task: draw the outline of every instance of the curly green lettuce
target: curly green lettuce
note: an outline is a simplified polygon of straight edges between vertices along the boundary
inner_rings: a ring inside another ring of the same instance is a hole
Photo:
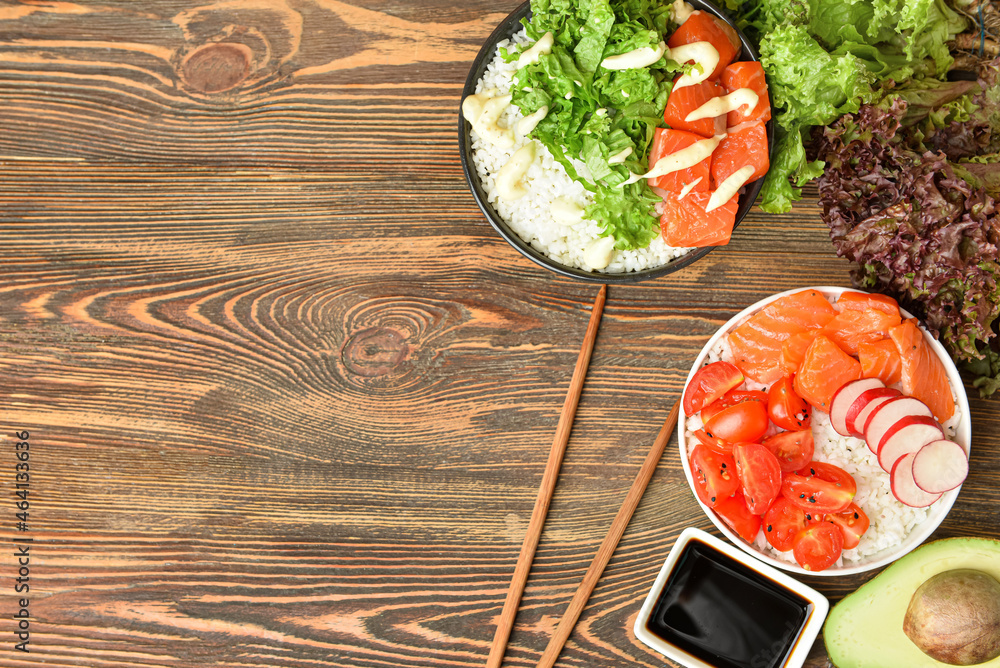
[[[966,20],[939,0],[725,0],[726,8],[733,12],[738,24],[759,46],[762,63],[768,76],[777,138],[772,164],[764,184],[759,204],[763,210],[774,213],[789,211],[793,202],[801,197],[801,186],[822,174],[823,161],[807,161],[805,148],[814,128],[828,125],[844,114],[856,112],[861,104],[876,101],[885,82],[938,77],[942,79],[952,61],[946,43],[966,27]]]

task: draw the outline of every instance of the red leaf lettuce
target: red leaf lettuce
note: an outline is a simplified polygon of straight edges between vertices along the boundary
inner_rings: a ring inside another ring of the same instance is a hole
[[[960,365],[976,376],[974,383],[985,396],[1000,390],[1000,347],[996,338],[1000,311],[1000,166],[997,159],[1000,148],[1000,58],[984,65],[977,86],[964,82],[915,83],[889,92],[879,104],[863,104],[857,113],[846,114],[816,137],[817,158],[827,163],[819,187],[823,216],[838,254],[856,263],[851,273],[855,285],[894,296],[906,308],[919,315]]]

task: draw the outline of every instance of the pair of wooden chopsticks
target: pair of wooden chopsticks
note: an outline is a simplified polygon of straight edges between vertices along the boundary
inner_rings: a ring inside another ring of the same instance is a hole
[[[551,501],[592,353],[606,298],[607,286],[602,286],[593,305],[591,316],[564,404],[531,518],[497,628],[487,663],[487,668],[500,668],[521,598]],[[537,668],[552,668],[624,532],[654,472],[677,421],[679,409],[679,400],[671,410],[611,526],[542,656]]]

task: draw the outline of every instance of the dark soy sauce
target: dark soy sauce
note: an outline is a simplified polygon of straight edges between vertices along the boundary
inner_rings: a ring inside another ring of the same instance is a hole
[[[647,628],[653,634],[707,663],[720,668],[774,668],[781,666],[793,647],[813,607],[812,603],[732,558],[696,540],[691,540],[685,547],[647,622]]]

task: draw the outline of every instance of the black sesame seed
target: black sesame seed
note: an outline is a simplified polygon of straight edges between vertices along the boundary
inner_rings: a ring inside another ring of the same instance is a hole
[[[768,525],[766,529],[767,532],[772,532],[773,530],[772,525]]]

